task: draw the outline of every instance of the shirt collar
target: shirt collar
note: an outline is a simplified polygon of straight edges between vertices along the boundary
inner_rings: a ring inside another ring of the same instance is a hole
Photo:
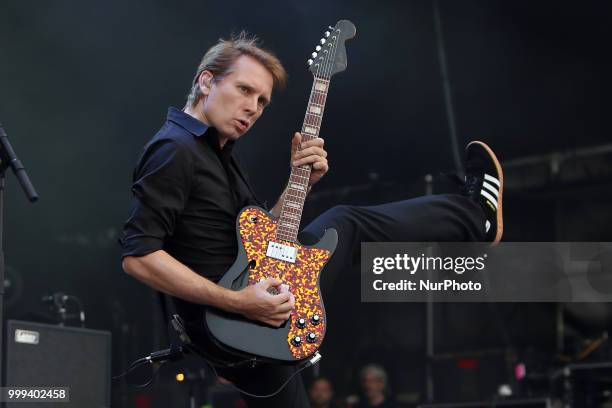
[[[167,120],[171,121],[184,128],[196,137],[200,137],[206,135],[206,141],[210,144],[214,151],[221,155],[221,152],[226,159],[230,157],[235,142],[233,140],[227,141],[222,150],[220,148],[218,135],[215,128],[211,128],[207,125],[194,117],[175,107],[169,107],[168,109]]]
[[[206,133],[209,127],[204,123],[200,121],[194,117],[174,107],[169,107],[168,109],[167,120],[171,121],[185,129],[195,136],[201,136]]]

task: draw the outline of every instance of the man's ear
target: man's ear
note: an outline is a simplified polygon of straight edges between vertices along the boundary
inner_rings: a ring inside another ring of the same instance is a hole
[[[201,91],[203,95],[208,95],[212,86],[213,78],[213,73],[207,70],[204,70],[200,75],[198,81],[199,86]]]

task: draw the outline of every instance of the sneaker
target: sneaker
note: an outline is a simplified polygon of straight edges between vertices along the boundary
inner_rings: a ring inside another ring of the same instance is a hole
[[[480,141],[472,141],[466,146],[465,167],[466,174],[465,181],[465,194],[481,206],[486,216],[485,227],[486,241],[490,241],[493,245],[497,244],[501,239],[503,231],[503,216],[502,205],[503,183],[503,174],[501,166],[496,156],[490,147],[486,144]]]

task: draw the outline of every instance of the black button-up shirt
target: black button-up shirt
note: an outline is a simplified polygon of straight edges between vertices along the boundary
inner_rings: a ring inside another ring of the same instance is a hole
[[[217,131],[178,109],[171,107],[164,125],[145,147],[134,172],[132,189],[133,197],[131,213],[125,225],[120,241],[123,248],[123,256],[141,256],[163,249],[199,274],[216,281],[224,274],[234,261],[237,253],[236,218],[241,208],[247,205],[259,205],[246,177],[239,167],[232,153],[233,142],[229,140],[221,150]]]

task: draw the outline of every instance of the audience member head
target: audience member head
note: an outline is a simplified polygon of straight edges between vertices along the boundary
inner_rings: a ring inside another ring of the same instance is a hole
[[[385,400],[385,393],[387,389],[387,374],[383,368],[379,365],[371,364],[362,368],[360,372],[360,377],[362,392],[372,405],[376,405]]]
[[[330,406],[333,396],[333,389],[331,383],[327,378],[319,377],[314,380],[311,384],[309,390],[309,398],[313,408],[326,408]]]

